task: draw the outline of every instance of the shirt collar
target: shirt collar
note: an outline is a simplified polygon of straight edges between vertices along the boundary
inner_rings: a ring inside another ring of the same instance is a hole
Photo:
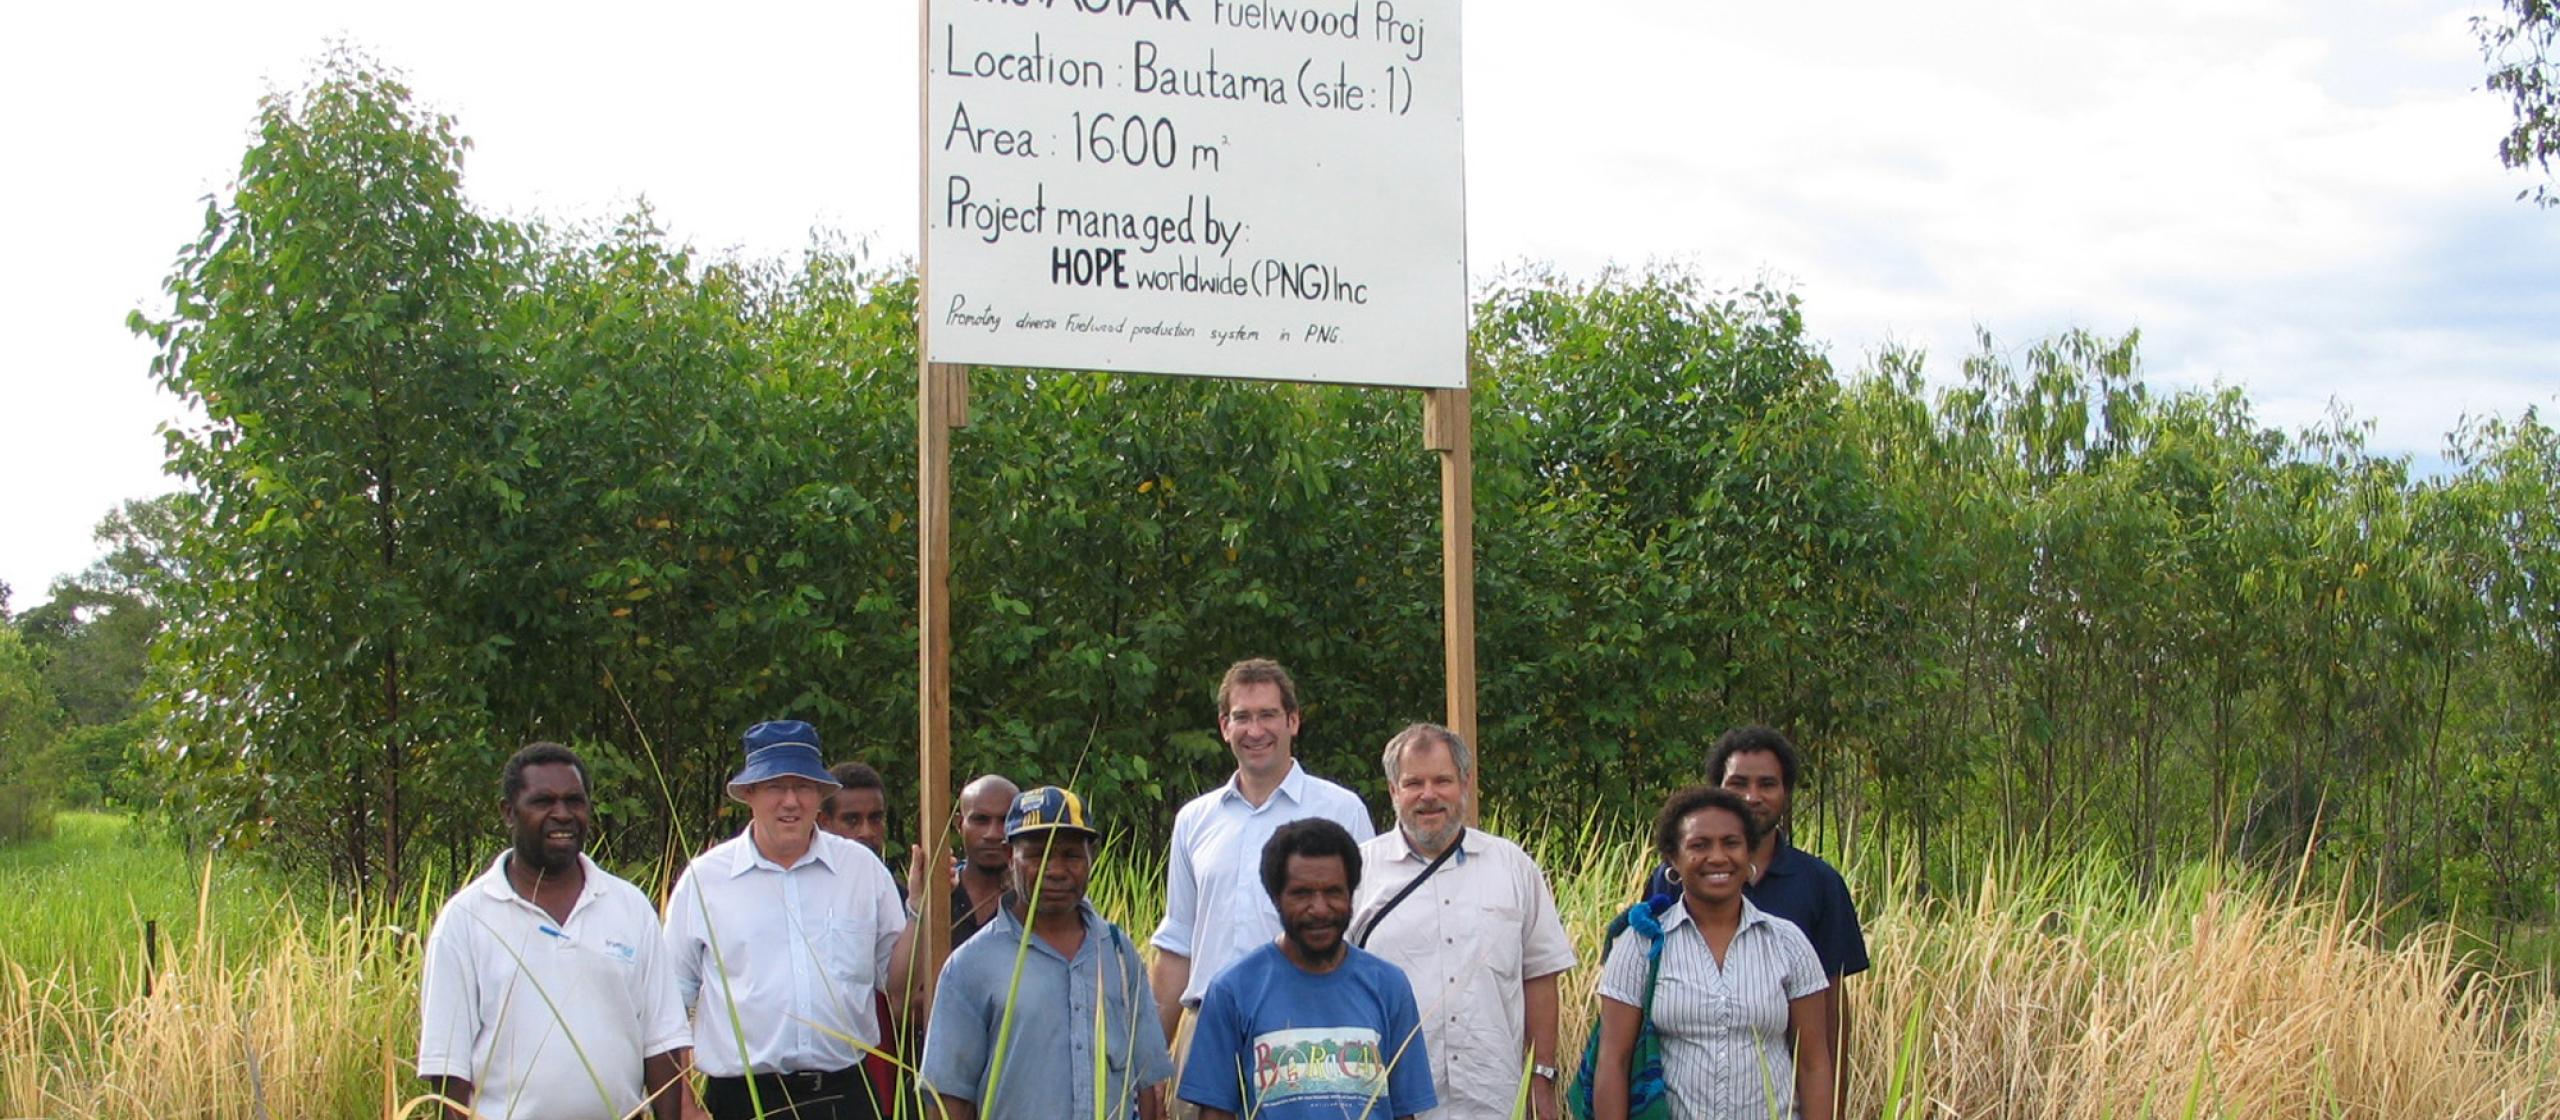
[[[1433,857],[1424,855],[1415,849],[1399,822],[1394,829],[1398,842],[1394,858],[1427,865]],[[1470,827],[1463,827],[1453,842],[1457,849],[1450,862],[1464,864],[1471,856],[1468,843],[1470,837],[1476,835],[1477,831]]]
[[[1666,934],[1675,927],[1686,924],[1694,924],[1685,904],[1675,894],[1673,903],[1665,914],[1658,917],[1657,921]],[[1742,914],[1737,926],[1737,937],[1742,930],[1768,922],[1770,918],[1746,896],[1742,900]]]
[[[491,863],[480,884],[482,892],[494,899],[523,901],[532,904],[516,892],[507,874],[507,869],[513,853],[512,848],[501,851]],[[605,872],[581,850],[578,856],[584,875],[584,884],[580,896],[582,900],[599,896],[603,891],[602,879]]]
[[[1290,763],[1290,769],[1276,788],[1275,795],[1286,794],[1292,804],[1303,804],[1305,799],[1303,795],[1306,778],[1305,771],[1293,757]],[[1221,798],[1245,804],[1250,808],[1256,808],[1246,801],[1241,791],[1241,771],[1230,777],[1221,792]],[[1267,800],[1263,805],[1268,806],[1271,802]]]
[[[1750,900],[1746,894],[1742,900],[1742,914],[1736,931],[1767,923],[1772,920],[1765,912]]]
[[[1778,876],[1782,877],[1794,874],[1803,857],[1799,850],[1793,846],[1784,832],[1779,832],[1769,866],[1762,870],[1762,877]]]
[[[1016,895],[1008,888],[1003,903],[997,908],[996,916],[980,929],[978,936],[997,936],[999,945],[1008,939],[1018,944],[1024,939],[1026,926],[1013,912]],[[1078,956],[1087,955],[1097,944],[1096,938],[1104,936],[1106,923],[1088,897],[1079,901],[1078,911],[1086,929],[1086,937]],[[1053,956],[1062,956],[1046,942],[1034,936],[1029,939],[1032,944]]]
[[[809,849],[800,862],[788,869],[763,854],[754,841],[751,822],[730,843],[737,845],[739,849],[729,868],[730,878],[740,877],[759,869],[786,873],[815,863],[836,871],[827,841],[834,840],[848,844],[852,843],[823,830],[817,830],[813,835]]]

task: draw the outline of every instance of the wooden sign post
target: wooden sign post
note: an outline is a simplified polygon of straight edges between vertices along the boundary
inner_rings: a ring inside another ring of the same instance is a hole
[[[950,448],[953,431],[967,425],[966,366],[924,362],[920,368],[918,400],[919,676],[919,841],[927,853],[922,893],[911,899],[923,928],[916,948],[935,973],[949,952],[951,877],[939,871],[948,864],[952,790],[949,770],[951,685],[950,589]]]
[[[921,36],[919,382],[919,822],[932,871],[917,899],[931,963],[947,954],[951,796],[950,438],[966,421],[966,368],[981,365],[1352,384],[1424,390],[1424,446],[1440,458],[1448,725],[1472,742],[1477,738],[1471,445],[1459,64],[1460,0],[1359,0],[1355,4],[1210,4],[1199,0],[920,0]]]
[[[1477,774],[1471,774],[1468,803],[1470,824],[1477,813],[1476,780],[1482,769],[1482,746],[1477,737],[1476,654],[1472,494],[1471,399],[1468,388],[1424,390],[1425,447],[1439,454],[1441,483],[1444,661],[1447,684],[1446,725],[1478,750]]]

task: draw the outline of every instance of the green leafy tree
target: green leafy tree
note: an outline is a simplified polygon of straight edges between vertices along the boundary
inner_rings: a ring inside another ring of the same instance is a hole
[[[182,765],[208,780],[222,828],[313,851],[346,880],[400,888],[414,825],[403,779],[450,744],[486,742],[477,684],[493,667],[488,649],[451,633],[476,618],[477,543],[505,516],[480,467],[492,459],[490,416],[511,384],[512,347],[502,330],[504,296],[521,281],[510,229],[472,214],[459,193],[463,145],[447,118],[415,111],[406,88],[372,62],[340,50],[307,89],[267,98],[232,193],[208,208],[203,234],[182,252],[168,282],[169,316],[133,324],[161,349],[152,369],[166,387],[203,411],[205,425],[172,434],[170,468],[190,483],[178,556],[189,576],[171,587],[172,736]]]
[[[52,792],[57,783],[44,770],[48,748],[58,720],[58,710],[38,670],[35,657],[14,625],[0,620],[0,844],[49,834]]]
[[[167,564],[179,530],[174,496],[129,501],[100,521],[94,537],[107,553],[80,573],[55,580],[47,602],[26,612],[19,621],[22,632],[40,653],[47,680],[73,726],[120,723],[135,713],[147,669],[149,645],[160,627],[159,589],[168,581]]]
[[[2370,450],[2352,417],[2291,434],[2262,425],[2236,390],[2157,391],[2143,381],[2138,338],[2080,332],[1972,353],[1943,385],[1901,351],[1844,380],[1786,292],[1718,289],[1676,270],[1575,280],[1533,268],[1490,288],[1472,327],[1484,789],[1496,806],[1631,808],[1690,779],[1714,734],[1744,720],[1780,724],[1814,756],[1807,831],[1871,870],[1915,853],[1931,878],[1976,874],[1983,853],[2020,843],[2108,846],[2146,874],[2212,848],[2373,883],[2415,911],[2548,916],[2560,798],[2546,762],[2560,700],[2553,439],[2536,416],[2466,428],[2446,479]],[[669,240],[646,209],[603,231],[513,225],[478,216],[459,191],[460,138],[369,64],[340,55],[306,91],[268,101],[240,180],[173,274],[157,372],[206,412],[171,448],[188,491],[166,507],[128,507],[118,549],[33,618],[50,640],[82,637],[136,603],[166,616],[150,679],[165,775],[219,835],[374,886],[485,860],[487,779],[508,748],[535,736],[576,743],[598,773],[607,859],[675,861],[736,820],[721,795],[742,726],[786,714],[816,721],[835,754],[878,764],[913,810],[916,276],[821,235],[794,261],[705,258]],[[970,375],[970,424],[954,438],[954,770],[1076,785],[1113,826],[1153,836],[1184,798],[1227,775],[1208,696],[1225,663],[1260,654],[1289,662],[1306,685],[1308,766],[1367,790],[1383,738],[1442,709],[1436,474],[1410,393],[991,368]],[[28,658],[77,711],[104,714],[131,671]],[[47,749],[100,773],[144,737],[89,723]]]
[[[1521,644],[1488,662],[1538,665],[1574,679],[1565,694],[1538,697],[1528,676],[1519,695],[1488,696],[1486,711],[1511,701],[1557,710],[1545,735],[1564,734],[1572,765],[1601,785],[1659,786],[1693,778],[1705,745],[1728,723],[1763,720],[1792,728],[1808,745],[1820,774],[1856,774],[1859,720],[1877,696],[1875,663],[1838,654],[1881,640],[1891,621],[1903,525],[1879,497],[1868,452],[1844,426],[1833,370],[1807,336],[1795,297],[1764,288],[1714,294],[1693,276],[1667,272],[1579,284],[1532,272],[1490,294],[1477,320],[1478,385],[1497,384],[1496,415],[1479,432],[1518,439],[1518,462],[1505,442],[1479,452],[1479,472],[1516,471],[1521,484],[1489,480],[1488,491],[1507,500],[1485,503],[1485,580],[1505,580],[1511,548],[1561,531],[1584,556],[1570,576],[1509,583],[1542,609],[1521,624],[1552,627],[1538,642],[1498,621],[1487,637]]]
[[[2502,917],[2548,917],[2548,888],[2560,848],[2560,776],[2550,764],[2552,745],[2560,740],[2560,516],[2552,497],[2560,494],[2560,434],[2530,408],[2517,420],[2482,419],[2469,424],[2452,442],[2461,471],[2450,487],[2465,499],[2481,540],[2461,570],[2473,577],[2486,618],[2479,666],[2467,676],[2476,689],[2470,705],[2473,748],[2448,760],[2461,766],[2461,810],[2451,814],[2447,872]]]

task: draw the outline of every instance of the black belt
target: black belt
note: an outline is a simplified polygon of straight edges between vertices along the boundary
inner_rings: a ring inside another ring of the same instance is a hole
[[[835,1071],[792,1071],[751,1074],[752,1078],[764,1085],[775,1086],[786,1090],[795,1097],[843,1088],[862,1074],[859,1065]],[[746,1080],[743,1078],[733,1078],[727,1080]]]

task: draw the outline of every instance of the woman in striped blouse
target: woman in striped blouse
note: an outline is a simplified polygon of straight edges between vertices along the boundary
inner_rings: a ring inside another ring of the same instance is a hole
[[[1836,1120],[1828,1011],[1822,995],[1828,983],[1810,942],[1794,924],[1759,911],[1742,893],[1756,870],[1747,862],[1757,838],[1752,816],[1737,794],[1703,785],[1673,794],[1656,819],[1655,843],[1682,890],[1675,903],[1656,918],[1664,936],[1651,1006],[1673,1118],[1682,1120]],[[1593,1103],[1599,1120],[1625,1120],[1628,1108],[1628,1070],[1644,1011],[1651,942],[1632,928],[1609,946],[1600,983],[1602,1033]]]

